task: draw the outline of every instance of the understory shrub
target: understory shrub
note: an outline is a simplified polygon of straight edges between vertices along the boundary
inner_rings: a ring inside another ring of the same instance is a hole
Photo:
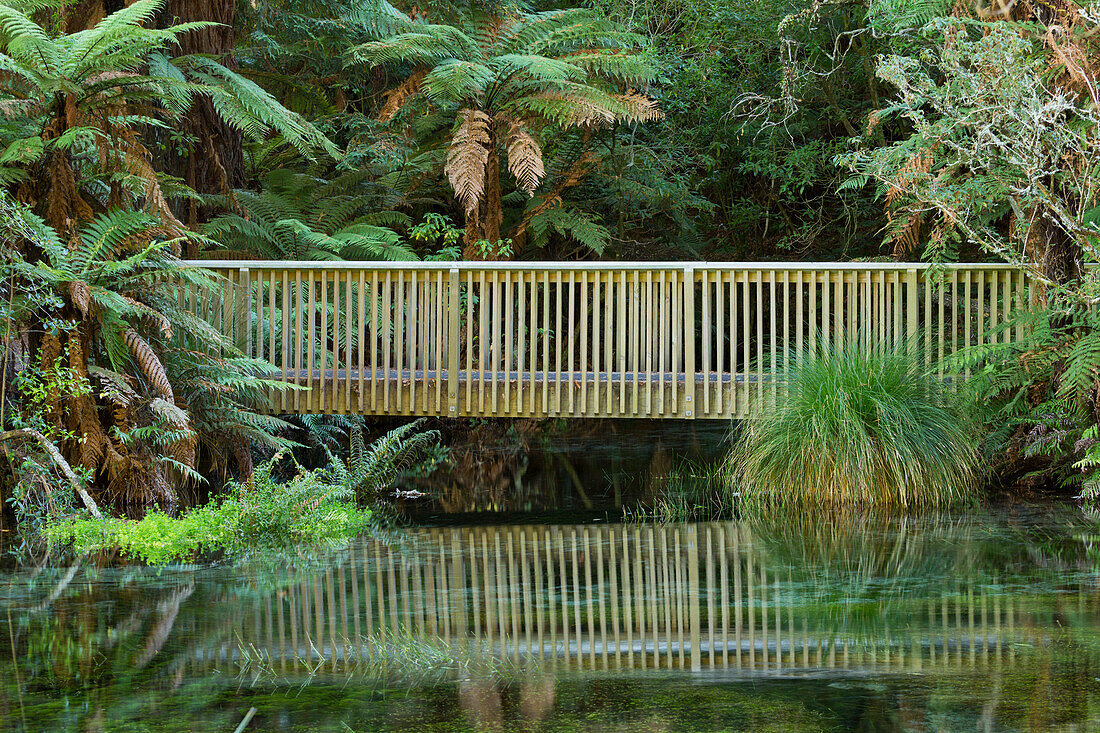
[[[43,537],[54,546],[71,548],[78,556],[116,549],[125,557],[153,564],[192,560],[206,554],[221,553],[236,560],[267,551],[281,552],[338,546],[373,527],[374,514],[361,503],[393,482],[399,471],[440,437],[437,430],[419,430],[422,419],[393,429],[368,445],[358,428],[353,429],[347,463],[328,452],[329,463],[312,471],[301,468],[288,481],[279,481],[272,475],[283,457],[283,452],[256,468],[250,481],[230,484],[224,497],[175,517],[152,511],[139,521],[117,518],[96,519],[83,514],[47,523],[42,530]]]
[[[857,337],[854,341],[838,344],[820,342],[808,355],[788,365],[775,401],[758,404],[725,465],[726,480],[739,486],[744,503],[750,507],[815,505],[857,508],[869,504],[901,508],[934,508],[975,502],[980,472],[975,428],[956,396],[947,390],[916,349],[900,345],[888,345]]]
[[[282,455],[258,467],[251,481],[231,485],[226,496],[190,510],[176,518],[160,512],[149,512],[140,520],[111,517],[100,520],[82,514],[48,524],[42,531],[46,540],[54,545],[69,547],[79,556],[117,549],[125,557],[151,564],[192,560],[207,554],[223,553],[231,558],[241,558],[264,550],[311,549],[337,545],[369,529],[372,522],[371,509],[357,507],[347,486],[330,482],[327,469],[301,470],[287,482],[276,482],[271,471]]]

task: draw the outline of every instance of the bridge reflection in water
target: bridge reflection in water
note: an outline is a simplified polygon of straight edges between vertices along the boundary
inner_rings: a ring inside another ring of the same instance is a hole
[[[411,542],[367,541],[341,563],[266,597],[240,601],[234,643],[205,651],[208,659],[228,661],[244,647],[280,672],[345,670],[375,647],[399,639],[420,639],[448,649],[473,651],[497,660],[551,670],[726,669],[752,674],[831,669],[915,671],[1012,664],[1018,653],[1050,645],[1053,607],[1010,592],[977,570],[966,572],[968,548],[941,534],[942,546],[929,547],[927,534],[899,532],[882,536],[882,546],[852,552],[825,527],[792,550],[790,536],[773,545],[744,524],[729,522],[685,525],[630,525],[533,526],[426,529],[411,533]]]

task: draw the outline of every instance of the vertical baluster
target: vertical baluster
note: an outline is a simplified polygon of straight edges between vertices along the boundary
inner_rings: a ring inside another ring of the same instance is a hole
[[[588,367],[588,351],[589,347],[588,336],[589,315],[588,310],[590,299],[588,287],[588,276],[586,271],[580,272],[580,359],[577,365],[580,372],[580,415],[588,415],[587,390],[589,376]],[[573,413],[575,417],[578,413]]]
[[[678,270],[668,273],[668,288],[666,292],[666,302],[668,318],[668,355],[669,405],[668,409],[670,416],[680,416],[680,412],[678,383],[680,371],[680,362],[679,357],[682,346],[682,314],[679,297],[682,285]]]
[[[395,328],[396,316],[396,307],[393,302],[396,287],[390,270],[386,270],[382,281],[381,322],[376,317],[375,322],[382,331],[381,337],[382,355],[382,381],[383,389],[382,414],[389,413],[392,409],[390,397],[392,380],[391,373],[392,340]]]
[[[642,294],[639,270],[634,269],[632,275],[630,305],[630,343],[631,365],[633,369],[633,377],[631,397],[631,413],[636,416],[640,416],[639,407],[639,381],[641,369],[641,339],[643,332],[641,328],[642,308]]]
[[[315,334],[317,323],[317,277],[313,269],[308,271],[308,302],[306,314],[307,325],[305,342],[306,352],[306,383],[308,388],[307,395],[307,412],[316,413],[319,399],[318,391],[314,385],[314,375],[318,336]]]
[[[610,416],[614,414],[613,396],[612,392],[613,378],[616,371],[613,353],[615,344],[613,329],[618,327],[615,321],[616,314],[618,313],[617,300],[615,296],[615,277],[613,272],[609,271],[604,274],[605,282],[605,296],[606,310],[604,316],[604,370],[607,374],[604,415]]]
[[[769,328],[770,370],[770,383],[772,404],[774,404],[776,397],[777,382],[775,376],[777,369],[777,354],[778,350],[777,331],[777,304],[776,273],[775,269],[769,269],[769,311],[770,315]]]
[[[536,416],[536,380],[538,364],[537,339],[539,318],[538,301],[538,274],[533,270],[530,275],[530,312],[528,332],[528,358],[530,377],[528,407],[528,416]],[[521,386],[523,376],[521,373]]]
[[[977,315],[977,339],[979,344],[985,344],[985,323],[987,310],[986,307],[986,283],[984,270],[979,270],[977,274],[977,290],[978,304]]]
[[[332,363],[331,392],[330,396],[331,404],[329,412],[339,413],[343,411],[340,404],[340,380],[339,376],[341,348],[340,344],[341,334],[340,326],[342,313],[340,296],[341,290],[341,282],[344,270],[334,268],[333,273],[332,307],[332,348],[331,353]],[[346,330],[343,335],[347,336]]]
[[[667,308],[666,285],[666,273],[661,271],[659,277],[659,284],[657,293],[658,326],[657,330],[658,336],[659,376],[657,396],[658,406],[658,416],[665,417],[664,403],[666,360],[666,345],[668,337],[668,329],[666,325]]]
[[[421,290],[419,280],[419,271],[414,270],[404,273],[408,280],[408,289],[405,301],[406,313],[405,317],[404,330],[405,357],[407,361],[408,377],[407,403],[403,402],[403,406],[407,405],[403,412],[410,414],[415,411],[416,403],[417,370],[420,365],[420,338],[424,330],[419,305]],[[401,369],[402,384],[404,384],[404,369]]]
[[[326,408],[328,345],[328,274],[323,268],[318,271],[319,287],[321,301],[319,314],[320,318],[319,328],[316,339],[310,339],[311,347],[311,355],[316,352],[318,375],[318,388],[312,406],[317,411],[323,414]],[[311,390],[313,382],[313,370],[311,364]],[[314,312],[312,306],[310,312]]]
[[[479,323],[481,310],[480,293],[475,291],[472,271],[468,270],[466,274],[466,305],[467,313],[466,324],[467,332],[465,336],[466,346],[466,396],[465,405],[468,412],[473,412],[473,398],[474,368],[473,345],[476,337],[480,342],[480,331],[474,332]]]
[[[503,392],[504,404],[503,409],[505,414],[509,414],[511,402],[511,378],[513,367],[515,337],[515,312],[516,306],[511,271],[504,271],[503,275],[505,332],[504,337],[504,377]]]
[[[942,384],[944,374],[943,366],[945,355],[945,301],[946,297],[947,273],[944,272],[938,283],[938,296],[936,326],[935,331],[937,335],[937,373]]]
[[[738,326],[737,272],[731,269],[728,273],[728,285],[729,333],[730,389],[731,417],[739,416],[739,393],[740,387],[738,361],[740,332]]]
[[[562,273],[560,269],[556,272],[556,316],[554,334],[556,368],[555,389],[555,415],[561,415],[561,388],[563,340],[565,336],[563,332],[563,301],[564,293],[563,288]]]
[[[701,323],[702,329],[702,358],[703,390],[703,403],[701,417],[710,415],[711,367],[711,345],[712,337],[710,329],[711,322],[710,305],[710,270],[702,270],[702,319]],[[689,387],[694,381],[694,375],[688,375]],[[694,338],[693,334],[687,334],[688,338]]]
[[[478,349],[479,357],[478,362],[479,384],[479,413],[485,415],[485,373],[488,356],[487,351],[490,347],[489,342],[490,338],[489,329],[489,304],[487,300],[487,283],[486,272],[483,268],[479,273],[479,310],[480,322],[478,336]]]
[[[594,382],[592,393],[592,413],[598,416],[600,407],[601,349],[601,312],[606,308],[606,304],[601,304],[601,290],[602,272],[596,271],[593,275],[592,315],[593,319],[592,328],[592,365]]]
[[[542,325],[543,329],[542,338],[542,380],[541,384],[542,394],[542,410],[544,415],[549,415],[550,355],[550,336],[551,332],[550,309],[550,271],[546,269],[543,273],[543,300]],[[557,343],[557,333],[555,332],[555,343]],[[558,312],[560,315],[560,297]]]
[[[744,381],[745,409],[749,408],[753,398],[753,367],[751,353],[751,347],[753,328],[751,317],[751,291],[750,270],[743,270],[740,290],[742,303],[743,343],[743,351],[742,368],[744,372]]]
[[[652,270],[646,270],[645,311],[645,327],[642,331],[645,341],[646,395],[646,412],[648,416],[653,416],[653,370],[654,342],[658,329],[654,328],[654,308],[653,275]]]
[[[764,366],[765,362],[764,315],[764,305],[763,272],[757,268],[755,272],[755,298],[757,346],[756,351],[756,379],[757,385],[756,393],[757,404],[762,405],[764,401]]]
[[[569,331],[568,344],[568,383],[567,387],[568,399],[568,414],[576,417],[575,406],[575,382],[577,378],[576,374],[575,347],[578,322],[575,320],[576,272],[573,268],[568,271],[569,278],[568,299],[568,327]]]
[[[617,355],[619,386],[619,415],[626,414],[627,375],[628,365],[628,345],[631,320],[628,320],[628,295],[627,274],[624,270],[619,276],[619,287],[616,331],[618,336],[617,345]],[[636,411],[632,411],[630,415],[636,415]]]
[[[367,347],[366,337],[368,332],[366,326],[366,273],[361,268],[358,272],[358,288],[357,292],[358,308],[357,324],[358,328],[357,350],[358,354],[358,375],[357,412],[361,415],[366,414],[365,401],[365,380],[364,371],[366,364],[365,354]]]
[[[790,362],[791,354],[790,346],[792,335],[791,310],[791,278],[792,274],[789,269],[785,269],[783,273],[783,295],[782,300],[783,322],[782,332],[783,338],[783,361],[782,366],[784,370]],[[777,381],[778,370],[773,369],[773,382]]]
[[[725,418],[725,375],[727,371],[725,364],[725,351],[726,331],[724,295],[725,291],[725,273],[722,269],[715,272],[715,313],[716,345],[715,363],[717,384],[716,407],[716,414]]]

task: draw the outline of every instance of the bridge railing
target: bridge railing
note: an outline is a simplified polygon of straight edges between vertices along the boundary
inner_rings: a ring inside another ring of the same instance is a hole
[[[753,401],[773,394],[782,365],[822,339],[919,339],[930,364],[966,345],[1014,335],[994,330],[1009,313],[1030,301],[1029,284],[1022,271],[1002,265],[964,264],[932,270],[928,265],[901,263],[456,263],[196,261],[226,277],[223,293],[185,293],[186,303],[233,338],[250,355],[273,363],[287,382],[309,387],[277,396],[275,410],[287,413],[350,412],[366,414],[523,417],[532,416],[725,418],[744,415]]]

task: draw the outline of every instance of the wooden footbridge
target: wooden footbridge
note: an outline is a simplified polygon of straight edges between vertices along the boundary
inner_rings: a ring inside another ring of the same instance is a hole
[[[967,344],[1014,337],[998,326],[1010,312],[1029,302],[1031,285],[1022,271],[1002,265],[964,264],[938,268],[912,263],[685,263],[286,262],[194,261],[225,276],[223,293],[184,292],[188,306],[230,336],[248,355],[274,364],[280,380],[302,387],[276,395],[274,410],[280,413],[346,413],[419,416],[721,418],[743,417],[753,402],[774,392],[781,365],[822,339],[917,340],[931,364]]]

